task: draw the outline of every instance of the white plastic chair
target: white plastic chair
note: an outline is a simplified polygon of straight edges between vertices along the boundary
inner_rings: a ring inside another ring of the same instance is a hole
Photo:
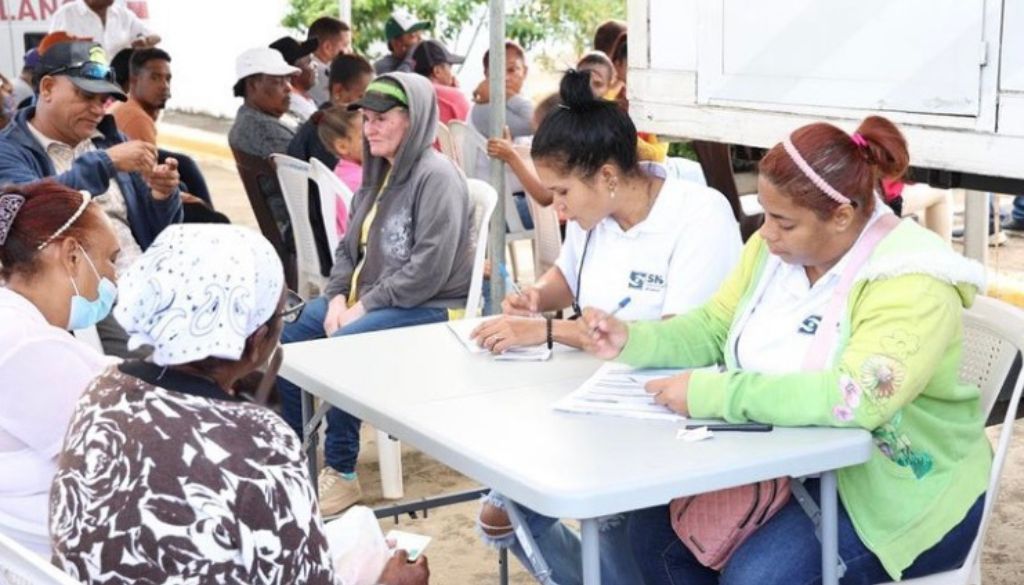
[[[79,582],[50,564],[42,557],[22,546],[6,535],[0,533],[0,585],[78,585]]]
[[[1008,304],[986,297],[979,297],[971,308],[964,313],[964,339],[960,376],[963,381],[978,385],[981,390],[983,413],[991,412],[1017,353],[1024,351],[1024,312]],[[1024,384],[1024,375],[1017,375],[995,452],[979,532],[962,568],[919,578],[904,580],[899,585],[981,585],[980,559],[985,535],[998,494],[1001,475],[1013,433],[1014,421]]]
[[[337,201],[340,199],[346,211],[350,213],[354,194],[344,182],[329,168],[318,159],[312,158],[310,162],[310,178],[316,183],[320,196],[320,206],[324,222],[324,226],[333,261],[333,255],[337,247],[339,239],[336,228]]]
[[[275,167],[282,194],[291,220],[293,237],[295,242],[298,278],[298,294],[307,299],[314,297],[324,290],[326,279],[321,273],[319,259],[313,231],[309,218],[309,192],[308,183],[310,172],[310,164],[281,153],[273,153],[270,157]]]
[[[497,193],[493,187],[483,181],[475,179],[467,179],[471,209],[471,238],[475,243],[474,257],[470,288],[468,293],[465,314],[465,318],[473,318],[479,313],[481,305],[484,266],[489,230],[490,219],[497,202]]]
[[[452,120],[448,124],[454,140],[460,147],[462,168],[468,177],[489,183],[489,158],[487,154],[487,139],[474,128],[462,121]],[[533,230],[528,230],[524,227],[513,198],[514,189],[521,189],[518,180],[512,172],[506,169],[504,201],[505,218],[508,229],[506,239],[513,265],[513,276],[518,277],[517,260],[513,243],[518,240],[528,240],[532,242],[534,237]]]
[[[437,125],[437,138],[440,146],[441,152],[447,156],[462,169],[461,157],[451,132],[447,126],[439,122]]]
[[[554,266],[560,252],[562,241],[558,215],[553,204],[546,207],[539,204],[528,194],[526,198],[534,224],[533,250],[534,262],[534,278],[538,279],[550,268]],[[528,167],[533,168],[532,159],[530,155],[530,146],[523,144],[514,146],[516,151],[527,163]]]

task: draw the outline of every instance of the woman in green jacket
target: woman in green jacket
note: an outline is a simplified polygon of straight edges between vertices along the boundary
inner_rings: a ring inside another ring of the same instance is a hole
[[[979,389],[958,381],[963,336],[961,315],[984,282],[984,268],[953,253],[940,239],[911,221],[898,222],[874,195],[881,179],[901,176],[909,162],[905,139],[894,125],[882,117],[868,117],[852,136],[824,122],[802,127],[768,153],[760,165],[759,199],[765,211],[765,224],[746,245],[740,264],[707,305],[667,321],[625,324],[596,309],[587,309],[581,326],[593,332],[586,348],[597,356],[641,367],[695,367],[724,363],[724,371],[687,372],[647,385],[655,400],[686,416],[798,426],[860,427],[872,432],[875,448],[869,462],[837,472],[840,498],[839,551],[848,568],[842,583],[875,583],[922,576],[961,566],[978,532],[991,461],[991,448],[984,434]],[[737,550],[720,574],[700,565],[672,531],[667,506],[636,512],[630,520],[630,538],[647,583],[735,583],[778,584],[811,583],[820,578],[820,548],[812,522],[793,500]],[[814,481],[807,481],[813,496],[818,494]]]

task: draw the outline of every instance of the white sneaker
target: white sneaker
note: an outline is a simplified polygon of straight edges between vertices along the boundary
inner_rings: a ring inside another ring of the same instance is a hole
[[[361,500],[362,494],[358,478],[349,480],[342,476],[341,473],[328,466],[321,470],[318,481],[320,511],[322,516],[327,517],[338,515]]]

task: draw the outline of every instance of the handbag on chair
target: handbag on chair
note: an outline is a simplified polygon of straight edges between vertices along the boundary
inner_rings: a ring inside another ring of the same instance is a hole
[[[791,491],[795,489],[788,476],[697,495],[678,498],[671,501],[669,506],[671,525],[679,538],[701,564],[715,570],[721,570],[744,541],[769,520],[789,501]],[[886,213],[868,228],[852,250],[852,255],[831,298],[803,363],[803,370],[820,370],[826,366],[837,334],[839,316],[859,269],[865,264],[878,243],[899,224],[899,217]]]

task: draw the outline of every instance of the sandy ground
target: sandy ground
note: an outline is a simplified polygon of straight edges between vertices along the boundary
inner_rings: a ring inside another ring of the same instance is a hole
[[[435,585],[457,585],[498,583],[498,554],[480,543],[474,531],[474,521],[478,504],[470,502],[431,511],[428,517],[415,519],[405,516],[399,519],[398,525],[401,529],[428,535],[434,538],[427,552],[432,572],[431,583]],[[986,585],[1018,585],[1024,582],[1024,441],[1019,438],[1024,426],[1023,420],[1014,425],[1018,439],[1009,451],[998,502],[987,535],[983,559],[983,577]],[[406,501],[478,487],[475,483],[405,444],[403,458]],[[216,206],[236,223],[255,226],[255,222],[233,164],[217,157],[195,153],[210,184]],[[364,427],[364,443],[358,469],[367,505],[375,507],[388,503],[381,496],[373,433]],[[992,269],[1018,276],[1024,271],[1024,238],[1012,234],[1007,245],[990,251],[989,264]],[[511,583],[524,584],[534,582],[514,558],[511,562]],[[393,519],[383,519],[380,524],[385,532],[396,526]],[[995,442],[999,427],[989,429],[990,437]],[[1003,198],[1004,204],[1009,206],[1009,198]]]

